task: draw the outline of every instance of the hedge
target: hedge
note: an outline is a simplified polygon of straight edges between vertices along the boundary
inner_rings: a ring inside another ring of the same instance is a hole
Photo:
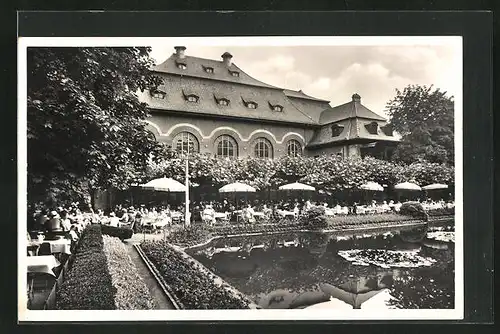
[[[56,308],[62,310],[110,310],[115,309],[115,301],[116,289],[113,285],[108,269],[106,256],[103,250],[103,243],[101,229],[101,225],[89,225],[82,234],[80,242],[77,248],[74,260],[66,275],[63,283],[57,288],[56,295]]]
[[[115,301],[115,307],[119,310],[147,310],[156,308],[155,302],[142,278],[140,276],[137,269],[129,256],[125,245],[117,238],[103,235],[104,249],[106,255],[108,268],[111,276],[113,287],[116,288]]]
[[[106,225],[101,225],[102,234],[109,235],[109,236],[116,237],[122,240],[130,239],[133,235],[134,233],[132,229],[127,227],[117,227]]]

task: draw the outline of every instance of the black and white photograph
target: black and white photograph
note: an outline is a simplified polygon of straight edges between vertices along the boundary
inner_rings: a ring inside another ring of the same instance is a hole
[[[18,244],[18,290],[19,318],[29,321],[112,320],[304,320],[463,319],[462,126],[462,38],[458,36],[342,37],[306,37],[26,38],[19,39],[19,84],[18,139],[20,165]]]

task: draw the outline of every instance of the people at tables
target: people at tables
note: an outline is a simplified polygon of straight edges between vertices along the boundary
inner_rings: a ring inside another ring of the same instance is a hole
[[[394,206],[394,210],[397,212],[399,212],[402,205],[401,201],[398,201]]]
[[[383,212],[387,212],[391,210],[391,209],[388,204],[387,201],[383,201],[383,203],[381,207],[381,208]]]

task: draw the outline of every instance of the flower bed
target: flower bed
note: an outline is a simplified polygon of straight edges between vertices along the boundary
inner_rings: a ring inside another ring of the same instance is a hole
[[[151,296],[147,287],[142,279],[139,275],[137,269],[131,259],[124,244],[117,238],[104,235],[103,238],[104,250],[107,260],[107,265],[111,278],[113,287],[116,289],[115,300],[114,300],[116,309],[121,310],[143,310],[154,309],[156,305],[154,300]]]
[[[165,281],[186,309],[249,309],[249,302],[242,296],[237,296],[222,285],[215,283],[216,276],[202,271],[193,259],[188,259],[170,245],[161,241],[146,241],[140,245],[146,255],[153,263],[159,271]]]
[[[429,216],[433,217],[446,216],[454,216],[455,214],[455,209],[453,208],[441,208],[437,209],[429,210],[427,212]]]
[[[192,246],[208,241],[212,236],[208,228],[204,226],[200,225],[191,225],[188,229],[183,228],[172,231],[167,235],[165,240],[170,243],[183,247],[188,247]]]
[[[400,223],[410,221],[414,221],[415,218],[398,214],[391,214],[386,213],[384,214],[355,215],[341,216],[327,217],[328,226],[331,228],[349,228],[358,227],[361,225],[375,224],[388,223]]]
[[[111,276],[108,270],[106,255],[104,255],[102,234],[100,225],[89,225],[82,234],[80,242],[77,248],[74,260],[66,275],[63,283],[57,288],[56,295],[56,308],[62,310],[110,310],[115,309],[115,300],[116,288],[113,286]]]
[[[132,229],[131,228],[121,227],[117,227],[106,225],[101,225],[102,234],[108,235],[114,237],[116,237],[122,240],[130,239],[133,235],[134,234]]]

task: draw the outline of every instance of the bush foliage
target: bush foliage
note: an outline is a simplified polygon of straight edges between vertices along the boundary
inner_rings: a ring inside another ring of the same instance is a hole
[[[314,229],[319,229],[327,227],[328,225],[325,215],[325,207],[321,206],[313,206],[302,216],[300,218],[300,222],[309,228]]]
[[[421,203],[417,202],[407,202],[403,203],[400,209],[400,214],[417,218],[423,218],[427,220],[428,219],[428,215],[424,209]]]
[[[108,269],[106,256],[103,250],[103,243],[101,229],[101,225],[90,225],[84,231],[77,249],[74,260],[61,285],[57,288],[56,295],[56,308],[62,310],[109,310],[116,309],[115,304],[115,299],[116,289],[113,285]]]
[[[411,180],[421,185],[436,183],[454,184],[454,167],[444,164],[421,162],[404,165],[392,162],[376,159],[372,157],[343,159],[339,157],[323,155],[318,157],[283,157],[272,160],[264,160],[255,158],[237,159],[221,159],[205,154],[196,154],[189,161],[190,182],[202,185],[211,185],[218,187],[234,182],[243,182],[261,190],[297,181],[312,185],[318,189],[335,190],[358,189],[360,185],[369,181],[386,184],[390,187],[398,183]],[[145,181],[158,177],[171,177],[183,183],[185,163],[175,152],[171,152],[170,158],[160,163],[150,163]]]

